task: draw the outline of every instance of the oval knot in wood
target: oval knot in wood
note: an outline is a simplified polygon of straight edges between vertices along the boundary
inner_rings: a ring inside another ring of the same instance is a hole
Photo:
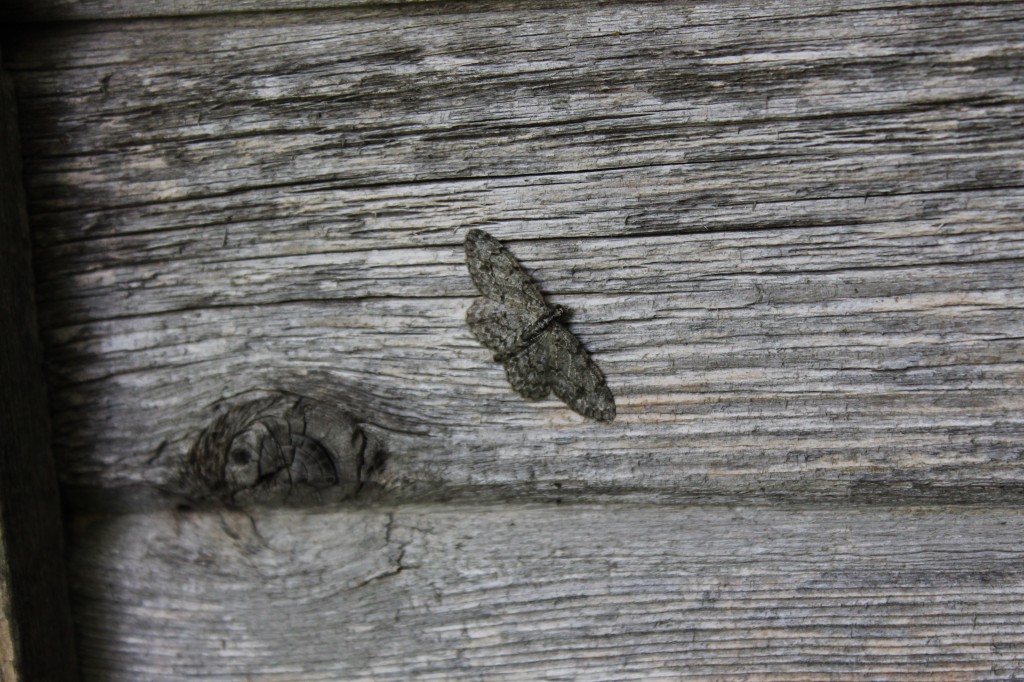
[[[212,498],[234,506],[264,505],[306,505],[341,501],[356,496],[371,473],[383,462],[383,450],[350,415],[328,404],[308,398],[283,393],[230,406],[201,433],[186,455],[183,478],[190,493],[198,498]]]

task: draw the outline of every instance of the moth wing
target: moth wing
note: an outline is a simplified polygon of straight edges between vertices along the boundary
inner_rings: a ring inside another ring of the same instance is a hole
[[[467,324],[474,337],[486,347],[497,353],[509,352],[519,332],[530,324],[531,320],[522,308],[515,308],[487,298],[477,298],[466,313]]]
[[[550,378],[551,374],[551,366],[546,347],[543,343],[534,343],[508,359],[505,363],[506,376],[510,384],[519,395],[528,400],[540,400],[548,396],[551,390]]]
[[[467,267],[475,286],[485,297],[509,306],[525,308],[533,318],[547,310],[547,306],[539,289],[534,281],[512,254],[496,239],[482,230],[472,229],[467,233],[465,244]]]
[[[467,312],[467,323],[472,334],[486,347],[497,353],[508,352],[517,337],[518,332],[531,322],[520,309],[515,309],[486,298],[477,298]],[[550,394],[550,385],[547,380],[548,366],[546,347],[542,343],[536,342],[506,360],[504,364],[508,381],[521,396],[529,400],[539,400]]]
[[[554,322],[541,336],[536,345],[544,345],[548,380],[554,393],[578,414],[600,421],[611,421],[616,413],[614,398],[600,369],[577,338],[560,323]]]

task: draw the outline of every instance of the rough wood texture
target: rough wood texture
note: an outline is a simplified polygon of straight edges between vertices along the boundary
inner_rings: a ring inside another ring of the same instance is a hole
[[[339,406],[386,439],[385,505],[323,512],[180,512],[74,517],[73,589],[84,664],[88,679],[652,679],[1014,679],[1024,655],[1024,513],[1024,280],[1024,4],[828,2],[778,3],[444,3],[27,27],[5,45],[23,110],[39,296],[62,478],[80,511],[98,503],[142,510],[168,484],[216,401],[279,388]],[[523,402],[463,323],[474,291],[463,261],[462,239],[475,226],[509,243],[553,303],[573,309],[570,325],[606,373],[619,410],[612,424],[587,423],[556,401]],[[133,11],[130,3],[104,0],[71,5],[110,17]],[[970,507],[916,509],[920,501],[981,503]],[[166,11],[204,11],[204,0],[181,0]],[[532,507],[522,502],[609,503]]]
[[[407,14],[409,5],[429,5],[432,0],[320,0],[238,0],[228,3],[209,0],[76,0],[9,0],[0,10],[0,16],[16,21],[55,21],[145,18],[266,12],[285,10],[321,10],[371,7],[374,14],[379,16],[391,9]],[[860,1],[850,0],[839,5],[821,6],[811,2],[794,3],[781,0],[768,0],[755,4],[734,0],[698,3],[679,1],[672,3],[680,12],[718,16],[724,21],[730,17],[771,19],[777,16],[817,15],[873,9],[885,6],[875,0]],[[470,12],[482,7],[487,11],[497,6],[510,12],[528,8],[544,8],[585,9],[589,3],[576,0],[505,0],[499,5],[493,2],[433,3],[443,12],[459,11]],[[904,0],[895,11],[936,4],[931,0]],[[970,5],[966,2],[946,3],[945,7]],[[635,4],[650,4],[652,0],[639,0]],[[1016,0],[1002,0],[1008,5]],[[987,4],[995,4],[1001,0],[993,0]]]
[[[35,313],[30,241],[24,208],[15,100],[9,77],[0,69],[0,269],[0,682],[60,681],[77,679],[75,652],[66,581],[58,487],[50,445],[50,431],[41,352]]]
[[[884,511],[862,507],[839,516],[830,510],[610,508],[409,508],[313,515],[271,510],[257,514],[181,515],[170,512],[81,521],[75,532],[75,591],[86,678],[109,680],[281,680],[573,680],[577,679],[938,680],[1014,679],[1024,657],[1024,548],[1007,538],[1024,538],[1024,515],[1018,510]]]
[[[24,109],[43,327],[52,369],[57,441],[65,483],[101,489],[165,484],[214,401],[253,388],[277,388],[332,401],[392,430],[391,489],[411,496],[527,497],[621,495],[657,500],[750,499],[1024,500],[1024,345],[1023,232],[1024,12],[1019,4],[983,3],[893,10],[887,6],[832,11],[814,3],[774,6],[769,15],[724,3],[507,10],[496,4],[466,12],[372,16],[314,13],[85,24],[25,33],[9,49]],[[464,314],[474,293],[463,262],[461,238],[474,225],[510,242],[550,298],[576,311],[571,325],[604,369],[620,409],[612,425],[587,424],[553,400],[537,405],[522,401],[464,327]]]
[[[325,404],[290,394],[272,393],[257,398],[224,406],[219,416],[210,423],[189,451],[182,472],[182,487],[194,498],[215,500],[225,505],[243,507],[256,505],[321,506],[355,497],[373,484],[372,477],[382,464],[383,452],[374,438],[334,404]]]
[[[0,16],[13,21],[54,21],[183,16],[192,15],[227,14],[289,10],[343,8],[382,4],[377,0],[234,0],[227,2],[212,0],[8,0],[0,9]],[[387,4],[401,4],[413,2],[424,2],[428,0],[389,0]]]

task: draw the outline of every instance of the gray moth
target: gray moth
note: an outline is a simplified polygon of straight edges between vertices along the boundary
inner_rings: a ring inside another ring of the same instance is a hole
[[[604,375],[577,338],[559,321],[569,312],[562,305],[549,306],[534,281],[507,248],[489,234],[479,229],[472,229],[466,234],[465,247],[467,265],[471,278],[482,296],[474,301],[466,315],[467,324],[474,337],[494,353],[494,361],[503,363],[509,383],[523,398],[540,401],[552,392],[579,414],[600,421],[611,421],[616,415],[615,402]]]

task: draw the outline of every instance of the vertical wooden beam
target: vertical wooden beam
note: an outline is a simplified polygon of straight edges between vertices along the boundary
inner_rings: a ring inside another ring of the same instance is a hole
[[[50,444],[49,418],[34,304],[31,250],[22,187],[19,141],[13,87],[8,77],[0,70],[0,682],[58,681],[78,679],[66,579],[59,495]]]

